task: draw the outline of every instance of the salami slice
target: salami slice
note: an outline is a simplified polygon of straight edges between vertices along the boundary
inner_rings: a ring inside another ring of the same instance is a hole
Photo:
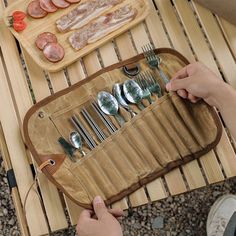
[[[49,43],[57,43],[57,37],[53,34],[49,32],[43,32],[45,33],[41,33],[40,36],[39,34],[35,42],[37,47],[41,50],[43,50],[45,46]]]
[[[40,3],[39,0],[32,0],[34,1],[30,2],[27,8],[28,16],[29,14],[32,18],[36,18],[37,19],[45,17],[47,14],[47,12],[40,7]]]
[[[57,11],[57,7],[53,4],[51,0],[39,0],[40,4],[40,7],[44,10],[49,13],[53,13],[53,12]]]
[[[58,8],[63,8],[61,9],[66,8],[70,6],[70,3],[64,0],[52,0],[52,3]]]
[[[59,43],[49,43],[44,47],[43,51],[44,55],[49,61],[54,63],[57,62],[61,61],[64,57],[65,54],[64,49]]]
[[[72,4],[74,3],[78,3],[82,0],[66,0],[67,2]]]

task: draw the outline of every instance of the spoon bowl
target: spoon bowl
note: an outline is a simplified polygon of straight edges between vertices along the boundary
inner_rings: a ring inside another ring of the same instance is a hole
[[[118,123],[122,126],[124,125],[125,121],[122,116],[120,116],[118,112],[119,112],[119,104],[115,97],[111,94],[107,92],[103,91],[100,91],[97,96],[98,104],[101,109],[104,113],[108,115],[113,116],[117,119]]]
[[[117,83],[113,85],[113,89],[112,89],[114,97],[115,97],[120,105],[121,106],[127,110],[129,113],[130,111],[131,116],[133,117],[137,115],[131,108],[127,103],[123,97],[122,94],[122,86],[119,84]]]
[[[79,133],[75,131],[74,131],[70,133],[69,139],[72,145],[77,149],[78,149],[82,156],[83,158],[86,154],[82,149],[82,141],[81,137]]]
[[[139,105],[138,106],[140,110],[146,109],[145,108],[142,103],[143,95],[143,90],[141,88],[138,84],[138,83],[133,80],[126,80],[123,85],[123,89],[125,96],[129,102]]]

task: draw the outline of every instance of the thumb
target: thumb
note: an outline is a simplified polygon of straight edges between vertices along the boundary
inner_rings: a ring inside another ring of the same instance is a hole
[[[166,86],[167,91],[176,91],[182,89],[183,89],[187,90],[189,78],[186,78],[182,79],[175,79],[170,81]]]
[[[93,202],[93,205],[95,213],[98,219],[98,220],[102,218],[104,215],[108,213],[108,211],[103,200],[100,196],[99,196],[95,197],[95,198]]]

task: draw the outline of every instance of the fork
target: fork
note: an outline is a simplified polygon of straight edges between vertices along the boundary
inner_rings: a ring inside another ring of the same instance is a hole
[[[155,69],[155,67],[158,71],[162,79],[165,84],[169,83],[169,79],[160,67],[161,62],[161,58],[157,55],[155,54],[154,49],[151,43],[146,45],[145,44],[142,48],[144,55],[150,67],[150,68]]]
[[[154,103],[153,102],[151,98],[151,93],[148,87],[148,84],[143,74],[139,74],[135,79],[135,80],[139,85],[143,91],[143,99],[147,99],[150,104]]]
[[[153,94],[157,94],[157,95],[159,98],[163,96],[161,87],[156,79],[154,74],[150,71],[145,71],[144,73],[143,71],[143,76],[144,76],[147,82],[149,91]]]

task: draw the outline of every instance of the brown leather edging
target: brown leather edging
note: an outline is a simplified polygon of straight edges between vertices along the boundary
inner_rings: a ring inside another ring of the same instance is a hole
[[[82,81],[81,81],[70,87],[58,92],[51,96],[44,99],[38,103],[33,106],[27,113],[24,119],[23,126],[24,135],[27,146],[29,149],[38,165],[42,164],[42,160],[40,158],[40,154],[38,154],[33,145],[30,139],[28,132],[28,123],[30,118],[40,107],[45,105],[61,96],[62,96],[69,92],[74,90],[79,87],[91,81],[100,75],[104,73],[124,66],[125,65],[137,62],[145,57],[144,56],[143,53],[122,62],[117,63],[103,69],[95,73]],[[135,191],[144,185],[157,178],[165,174],[175,168],[179,166],[187,163],[207,153],[212,149],[219,143],[222,133],[222,126],[218,116],[216,112],[213,107],[207,106],[214,120],[217,127],[217,135],[215,140],[204,149],[194,154],[185,157],[181,160],[176,161],[169,164],[161,171],[153,173],[136,183],[131,186],[117,195],[112,197],[105,201],[106,204],[109,205],[121,199]],[[92,209],[92,206],[88,204],[84,204],[77,201],[65,191],[63,187],[57,183],[57,182],[46,168],[42,171],[53,184],[54,184],[62,191],[73,201],[78,205],[84,208]],[[168,53],[178,57],[181,60],[187,65],[189,64],[189,61],[182,55],[178,52],[172,49],[168,48],[161,48],[154,51],[158,54],[161,53]]]

